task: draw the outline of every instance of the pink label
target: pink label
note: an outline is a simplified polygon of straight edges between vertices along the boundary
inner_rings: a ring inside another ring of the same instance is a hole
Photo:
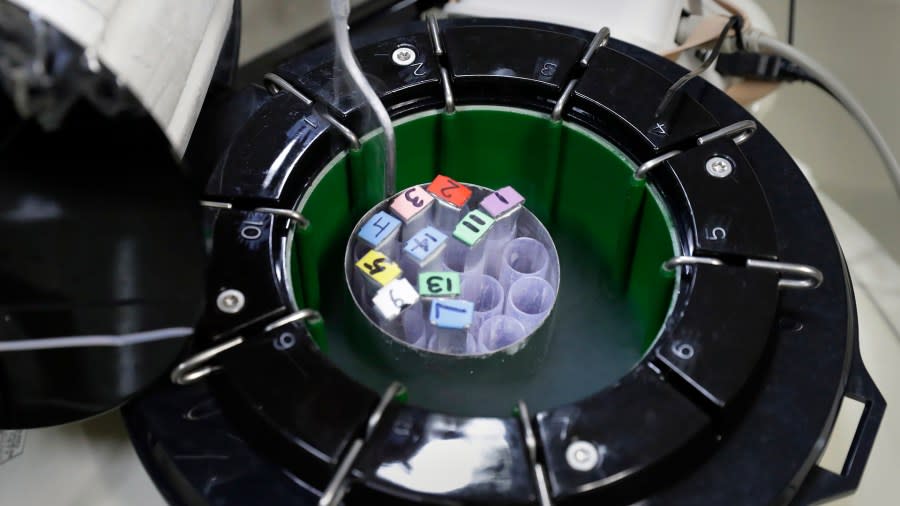
[[[415,186],[406,190],[395,198],[390,206],[391,211],[405,222],[408,222],[430,206],[434,200],[433,196],[419,186]]]

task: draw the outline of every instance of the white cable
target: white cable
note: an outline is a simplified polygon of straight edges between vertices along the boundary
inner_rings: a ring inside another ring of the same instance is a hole
[[[757,31],[753,31],[744,35],[748,50],[765,53],[771,53],[786,58],[801,68],[831,93],[835,98],[861,126],[876,148],[887,169],[896,191],[900,197],[900,166],[891,149],[872,120],[848,89],[829,71],[822,65],[808,55],[800,51],[791,45]]]
[[[5,341],[0,341],[0,353],[39,350],[90,347],[123,347],[157,341],[187,337],[193,334],[194,329],[189,327],[174,327],[121,335],[90,335],[59,337]]]
[[[350,7],[349,0],[331,0],[332,22],[335,39],[335,44],[340,58],[351,78],[362,93],[366,101],[373,110],[378,121],[383,130],[385,146],[384,186],[384,199],[392,196],[396,190],[396,137],[389,113],[364,74],[354,54],[349,35],[349,23]]]

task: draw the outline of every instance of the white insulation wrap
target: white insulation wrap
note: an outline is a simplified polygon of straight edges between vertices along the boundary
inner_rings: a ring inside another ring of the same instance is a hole
[[[217,60],[231,21],[233,0],[10,0],[15,4],[41,17],[84,47],[117,76],[133,93],[161,127],[179,156],[183,155],[207,92]]]
[[[500,1],[496,0],[461,0],[446,4],[444,11],[451,16],[497,17],[533,20],[571,26],[594,32],[605,26],[611,27],[613,36],[657,53],[664,53],[675,47],[676,33],[681,12],[686,6],[686,0],[559,0],[555,1],[533,0]]]

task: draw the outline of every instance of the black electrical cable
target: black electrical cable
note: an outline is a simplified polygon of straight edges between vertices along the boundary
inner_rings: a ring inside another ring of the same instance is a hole
[[[793,45],[794,41],[795,32],[796,10],[796,0],[789,0],[788,25],[788,43]]]
[[[777,55],[746,52],[737,52],[720,55],[716,65],[716,70],[721,76],[734,77],[774,82],[794,82],[799,81],[812,83],[826,91],[829,91],[818,80],[809,74],[802,68],[786,58]]]

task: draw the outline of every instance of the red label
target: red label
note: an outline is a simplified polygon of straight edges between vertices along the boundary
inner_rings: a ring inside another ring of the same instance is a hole
[[[428,187],[428,192],[434,195],[438,198],[459,207],[463,207],[472,195],[472,191],[463,185],[448,177],[443,175],[438,175]]]

